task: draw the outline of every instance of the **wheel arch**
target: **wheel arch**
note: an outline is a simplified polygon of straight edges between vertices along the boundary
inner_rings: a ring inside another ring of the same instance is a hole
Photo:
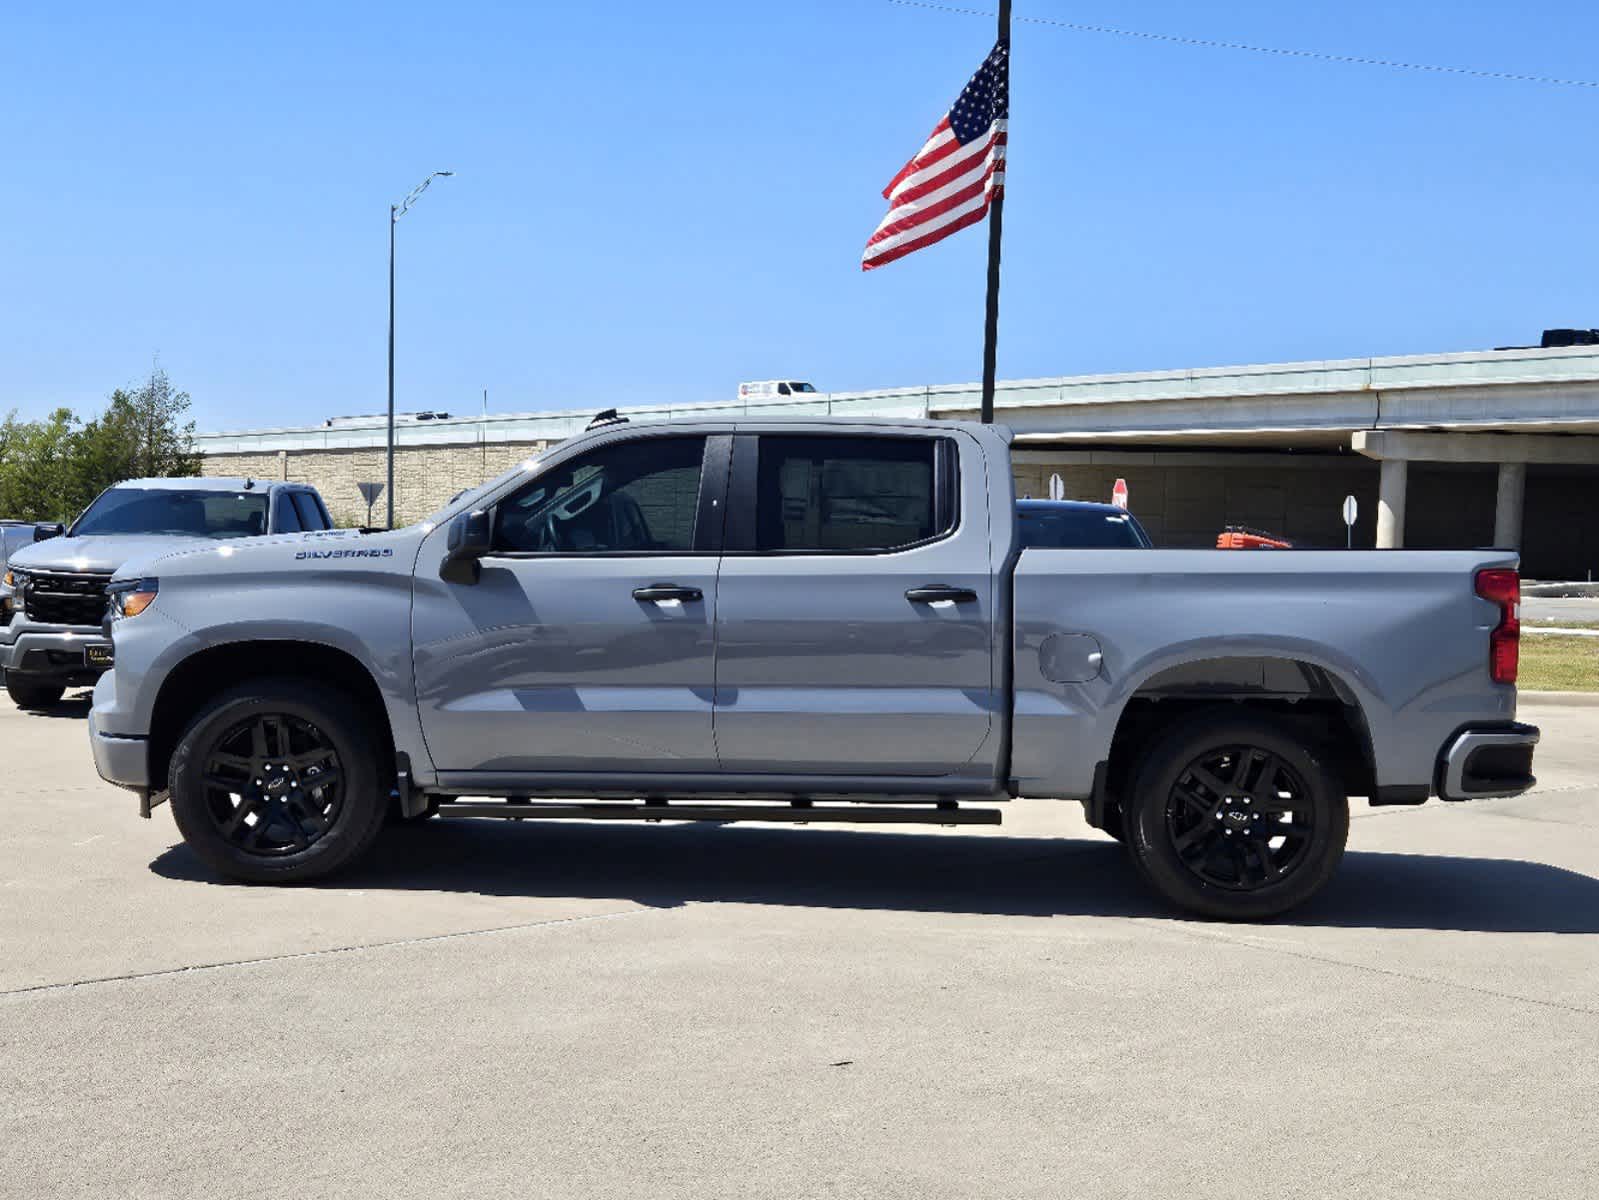
[[[183,659],[166,673],[153,705],[150,729],[149,765],[152,790],[161,790],[167,787],[172,754],[182,733],[206,701],[243,680],[254,677],[297,678],[332,686],[346,693],[367,712],[387,762],[394,761],[396,743],[382,692],[374,675],[355,655],[327,643],[257,639],[223,643],[201,649]]]
[[[1096,774],[1095,797],[1087,804],[1089,823],[1104,829],[1108,810],[1116,807],[1129,784],[1141,751],[1163,736],[1167,730],[1199,712],[1234,707],[1274,718],[1294,731],[1322,754],[1349,794],[1376,797],[1375,751],[1368,715],[1348,680],[1331,667],[1292,655],[1246,654],[1195,659],[1158,670],[1139,682],[1119,712],[1106,759]]]

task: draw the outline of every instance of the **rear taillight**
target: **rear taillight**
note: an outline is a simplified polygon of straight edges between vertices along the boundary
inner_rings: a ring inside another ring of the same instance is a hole
[[[1491,678],[1497,683],[1512,684],[1517,680],[1519,661],[1520,611],[1520,587],[1519,572],[1512,569],[1489,569],[1477,572],[1475,583],[1476,595],[1496,604],[1500,610],[1500,621],[1490,635],[1489,666]]]

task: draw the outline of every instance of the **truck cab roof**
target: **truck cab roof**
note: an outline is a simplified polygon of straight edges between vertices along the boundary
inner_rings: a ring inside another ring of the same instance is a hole
[[[190,476],[186,477],[156,477],[128,479],[113,485],[113,489],[135,488],[149,490],[211,491],[220,493],[269,489],[294,486],[301,487],[305,485],[247,477]]]

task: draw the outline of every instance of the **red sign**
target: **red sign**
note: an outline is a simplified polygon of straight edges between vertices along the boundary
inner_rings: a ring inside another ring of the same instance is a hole
[[[1117,478],[1112,489],[1112,504],[1124,510],[1128,509],[1128,485],[1124,478]]]

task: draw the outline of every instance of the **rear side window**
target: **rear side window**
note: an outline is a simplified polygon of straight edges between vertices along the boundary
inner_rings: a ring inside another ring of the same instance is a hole
[[[953,463],[953,446],[938,438],[761,436],[758,451],[756,549],[768,552],[884,552],[902,548],[940,536],[953,527],[953,504],[940,500],[953,489],[938,484],[940,459]]]
[[[309,531],[320,531],[329,527],[313,495],[308,492],[293,492],[292,497],[293,503],[303,529]]]

